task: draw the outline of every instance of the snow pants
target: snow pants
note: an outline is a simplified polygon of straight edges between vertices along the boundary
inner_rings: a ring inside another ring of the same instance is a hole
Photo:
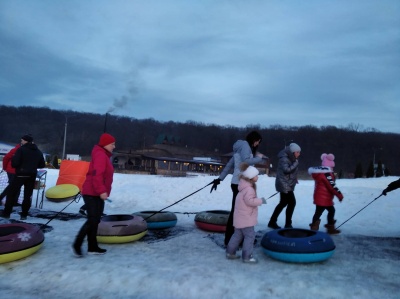
[[[254,246],[255,234],[254,226],[250,227],[242,228],[235,228],[234,234],[232,236],[228,244],[226,249],[226,253],[232,254],[236,254],[236,252],[238,249],[241,242],[243,241],[242,250],[242,259],[246,260],[250,259],[253,253]]]

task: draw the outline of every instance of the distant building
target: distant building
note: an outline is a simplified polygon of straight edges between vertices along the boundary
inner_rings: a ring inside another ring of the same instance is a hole
[[[156,144],[148,148],[142,150],[130,151],[129,152],[115,151],[112,158],[115,169],[122,171],[126,170],[136,172],[144,172],[150,174],[154,174],[174,176],[183,176],[197,174],[219,175],[226,164],[232,156],[232,153],[221,156],[215,157],[215,153],[205,152],[181,146],[166,144]],[[268,159],[266,159],[265,163],[256,165],[261,174],[269,174]]]
[[[66,156],[66,160],[80,161],[81,159],[80,155],[74,154],[67,154]]]
[[[146,149],[125,153],[121,151],[114,151],[113,158],[113,164],[115,169],[141,172],[145,172],[151,174],[157,174],[175,176],[185,176],[194,173],[200,174],[218,175],[224,166],[225,164],[221,162],[218,158],[209,157],[206,153],[180,146],[165,144],[157,144]]]

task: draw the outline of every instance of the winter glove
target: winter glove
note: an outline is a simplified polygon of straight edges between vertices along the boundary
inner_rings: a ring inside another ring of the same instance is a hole
[[[267,200],[263,197],[260,199],[262,200],[262,204],[267,204]]]
[[[387,194],[387,190],[385,188],[382,193],[385,197]]]
[[[338,198],[341,203],[344,197],[341,193],[340,196]]]
[[[217,186],[220,184],[221,180],[219,178],[217,179],[216,179],[212,182],[213,184],[211,188],[210,193],[214,190],[217,190]]]

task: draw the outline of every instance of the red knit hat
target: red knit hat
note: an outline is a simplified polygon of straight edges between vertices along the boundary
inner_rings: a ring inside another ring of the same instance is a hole
[[[98,145],[102,147],[103,147],[115,142],[115,138],[111,135],[107,133],[103,133],[100,138]]]

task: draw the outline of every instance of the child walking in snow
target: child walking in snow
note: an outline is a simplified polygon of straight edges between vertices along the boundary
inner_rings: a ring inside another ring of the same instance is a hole
[[[313,196],[316,207],[310,228],[312,230],[318,230],[322,213],[326,210],[328,211],[326,228],[329,234],[337,234],[341,232],[335,228],[336,219],[334,219],[335,211],[333,199],[336,195],[341,203],[344,197],[335,184],[335,178],[333,168],[335,165],[334,160],[335,158],[333,154],[329,154],[323,153],[321,157],[322,162],[320,167],[310,167],[308,171],[313,178],[315,182],[314,196]]]
[[[240,166],[241,173],[238,188],[239,192],[236,198],[233,219],[233,225],[235,228],[234,233],[229,242],[226,249],[226,258],[231,259],[237,259],[241,257],[235,254],[243,240],[242,251],[242,260],[246,263],[257,263],[257,259],[252,256],[255,237],[255,232],[254,227],[257,223],[258,213],[258,205],[266,204],[266,200],[263,198],[258,198],[256,192],[256,184],[259,172],[256,168],[243,162]]]

